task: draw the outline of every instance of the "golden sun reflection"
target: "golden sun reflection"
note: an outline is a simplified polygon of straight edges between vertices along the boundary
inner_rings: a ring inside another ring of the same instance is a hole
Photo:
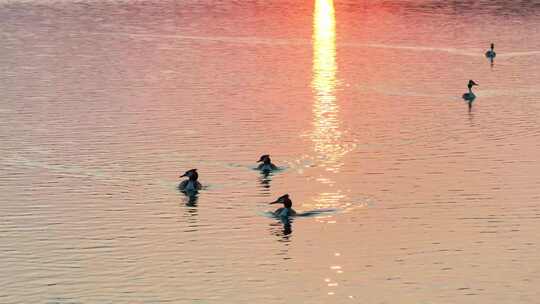
[[[323,166],[329,171],[338,172],[341,165],[340,160],[347,150],[341,142],[342,132],[339,127],[338,107],[335,95],[337,66],[336,61],[335,32],[335,17],[333,0],[316,0],[313,21],[313,76],[311,86],[314,92],[313,118],[314,130],[312,136],[318,159],[322,162]]]

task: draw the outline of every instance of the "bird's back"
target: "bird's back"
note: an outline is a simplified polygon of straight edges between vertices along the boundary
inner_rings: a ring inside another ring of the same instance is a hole
[[[297,215],[296,211],[291,208],[286,208],[282,207],[282,208],[277,209],[274,213],[275,216],[280,217],[284,217],[293,216]]]
[[[187,180],[185,180],[181,182],[179,186],[179,189],[183,191],[193,191],[200,190],[202,189],[202,185],[197,181]]]
[[[276,170],[277,168],[276,166],[271,163],[263,163],[258,166],[258,169],[262,171],[269,171]]]
[[[485,54],[486,57],[493,58],[497,55],[496,54],[494,51],[490,50],[488,50]]]
[[[471,92],[467,93],[464,93],[462,96],[462,98],[469,101],[475,99],[476,96]]]

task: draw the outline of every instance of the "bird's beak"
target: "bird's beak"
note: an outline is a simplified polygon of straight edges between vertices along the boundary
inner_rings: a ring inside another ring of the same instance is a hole
[[[264,160],[260,159],[256,162],[262,162]]]
[[[188,175],[184,173],[184,174],[178,177],[181,177],[179,178],[184,177]]]
[[[281,202],[278,200],[275,201],[268,204],[277,204]]]

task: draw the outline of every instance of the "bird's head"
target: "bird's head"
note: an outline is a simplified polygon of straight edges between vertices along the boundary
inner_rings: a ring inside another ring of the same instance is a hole
[[[469,80],[468,86],[470,87],[474,86],[478,86],[478,85],[475,81],[471,80]]]
[[[257,162],[269,163],[270,161],[270,156],[267,154],[263,155],[262,155]]]
[[[287,194],[280,196],[278,199],[273,202],[269,203],[272,204],[283,204],[285,208],[291,208],[292,206],[292,202],[290,199],[288,194]]]
[[[198,178],[198,176],[197,169],[192,169],[187,171],[182,175],[179,177],[187,177],[191,180],[197,180]]]

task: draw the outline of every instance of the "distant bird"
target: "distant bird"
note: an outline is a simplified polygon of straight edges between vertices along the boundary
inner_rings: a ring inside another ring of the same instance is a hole
[[[183,191],[184,192],[195,192],[198,190],[202,189],[202,185],[198,182],[198,176],[197,169],[192,169],[187,171],[182,175],[179,177],[188,177],[188,180],[186,180],[182,181],[179,185],[179,190]]]
[[[279,168],[272,163],[269,155],[262,155],[258,161],[256,162],[263,162],[258,166],[258,170],[265,172],[273,171],[278,169]]]
[[[472,88],[473,86],[477,86],[479,85],[472,80],[469,80],[468,84],[467,86],[469,91],[468,93],[464,93],[462,96],[463,99],[470,102],[473,101],[476,97],[476,95],[472,92]]]
[[[491,59],[495,58],[496,54],[496,52],[494,50],[494,45],[495,44],[491,43],[490,47],[490,51],[489,49],[485,54],[486,57]]]
[[[292,208],[292,202],[290,199],[288,194],[285,194],[277,199],[276,201],[269,203],[272,204],[278,204],[282,203],[285,207],[279,208],[273,212],[274,216],[279,217],[284,217],[293,216],[297,215],[297,212],[293,209]]]

